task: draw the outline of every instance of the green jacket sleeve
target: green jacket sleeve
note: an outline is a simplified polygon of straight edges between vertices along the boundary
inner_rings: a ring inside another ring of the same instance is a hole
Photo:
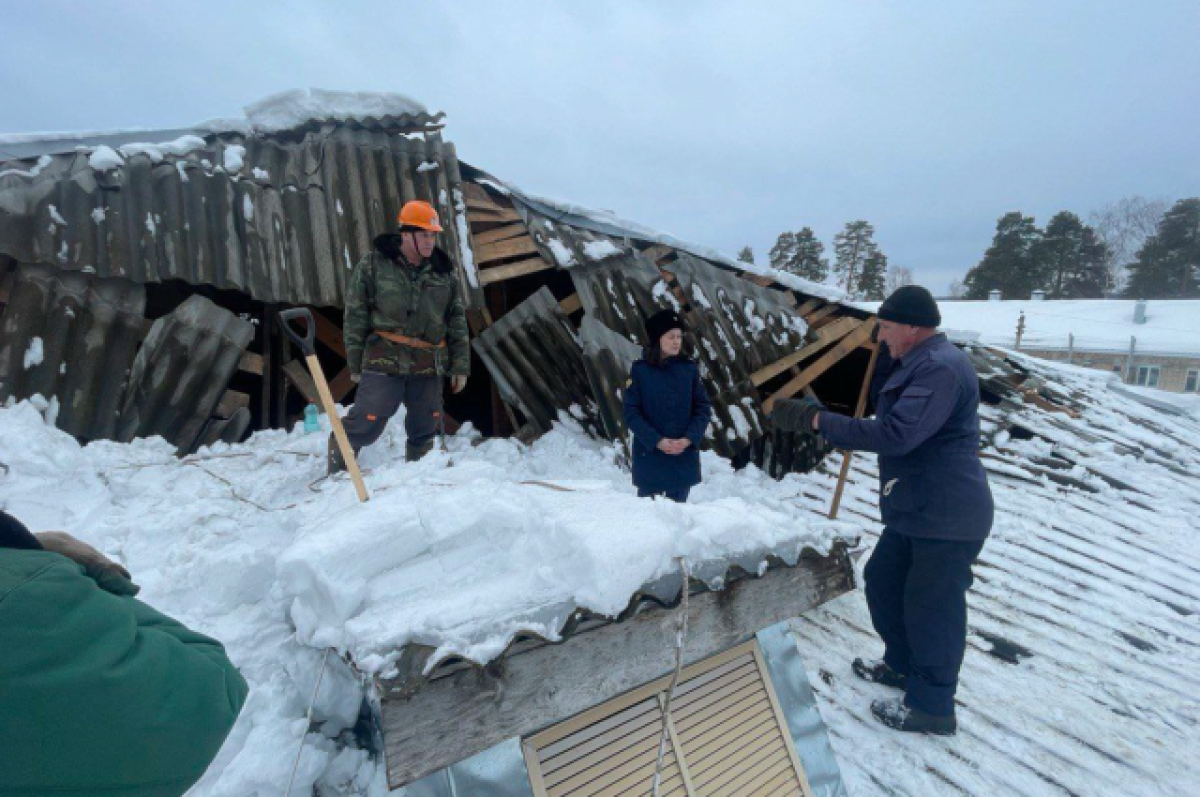
[[[446,311],[446,333],[450,356],[450,375],[468,376],[470,371],[469,329],[458,283],[455,280],[452,284],[453,291],[451,300]]]
[[[373,265],[371,261],[372,255],[368,254],[355,267],[347,291],[343,322],[343,331],[345,347],[347,352],[347,363],[351,373],[356,375],[361,373],[365,341],[371,330],[370,315],[370,283],[374,277]]]
[[[108,594],[85,576],[79,566],[54,553],[1,551],[0,555],[26,557],[27,570],[15,582],[7,569],[8,589],[0,589],[0,696],[0,795],[101,794],[125,797],[164,797],[181,795],[202,776],[229,733],[247,696],[248,688],[218,642],[193,631],[135,599]]]

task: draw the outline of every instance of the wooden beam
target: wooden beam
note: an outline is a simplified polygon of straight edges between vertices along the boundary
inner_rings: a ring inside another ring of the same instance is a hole
[[[250,403],[250,397],[248,394],[233,390],[227,390],[223,396],[214,412],[215,415],[221,418],[231,418],[236,411],[243,408],[248,408]]]
[[[848,334],[858,327],[860,322],[855,319],[847,317],[839,319],[834,323],[819,331],[817,339],[805,345],[795,352],[753,373],[750,378],[751,382],[757,387],[801,362]]]
[[[788,382],[778,391],[764,401],[762,410],[764,414],[769,414],[773,408],[774,402],[781,398],[789,398],[810,384],[830,368],[864,343],[868,342],[877,322],[874,318],[862,323],[849,334],[844,337],[831,349],[797,376]]]
[[[577,292],[559,302],[560,306],[565,314],[569,315],[582,308],[582,302]]]
[[[840,305],[832,303],[823,307],[804,316],[806,322],[811,326],[816,324],[823,319],[840,309]]]
[[[773,286],[776,282],[770,277],[747,272],[743,272],[741,275],[742,278],[755,284],[761,287],[767,288]]]
[[[521,236],[528,233],[528,228],[522,223],[512,223],[504,226],[478,233],[473,234],[473,242],[477,247]]]
[[[557,723],[671,672],[674,666],[676,625],[681,607],[670,609],[651,608],[625,620],[574,635],[561,644],[545,645],[495,661],[485,669],[473,667],[430,681],[420,674],[433,650],[426,648],[424,654],[401,656],[399,678],[381,683],[382,723],[389,788],[395,789],[515,736],[523,736]],[[819,557],[808,550],[795,568],[769,568],[762,577],[733,581],[724,590],[691,595],[688,612],[689,632],[684,654],[685,665],[699,662],[751,638],[759,630],[800,615],[854,588],[853,565],[844,544],[837,544],[829,556]]]
[[[351,378],[351,373],[347,365],[338,373],[330,383],[330,393],[335,402],[340,403],[343,398],[354,388],[355,384]]]
[[[249,373],[261,376],[264,372],[264,356],[248,351],[244,351],[238,365],[239,370]]]
[[[475,250],[476,261],[481,264],[523,255],[535,254],[539,251],[533,239],[529,234],[521,237],[505,240],[486,245],[478,246]]]
[[[555,265],[538,256],[512,263],[479,270],[479,277],[481,285],[486,285],[546,270],[555,268]]]
[[[483,209],[478,207],[468,206],[468,219],[470,224],[474,225],[478,223],[511,222],[515,222],[522,221],[520,214],[515,209],[507,209],[501,208],[493,209]]]
[[[293,359],[283,366],[282,371],[287,380],[311,403],[321,406],[320,397],[315,383],[311,376],[306,369],[303,360]]]
[[[314,321],[316,338],[344,359],[347,357],[342,330],[320,312],[313,310],[312,314]]]
[[[821,299],[813,298],[806,301],[795,310],[802,317],[806,316],[822,305],[823,301]]]

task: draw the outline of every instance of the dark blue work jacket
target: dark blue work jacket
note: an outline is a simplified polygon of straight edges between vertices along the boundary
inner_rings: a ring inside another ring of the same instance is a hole
[[[686,357],[672,357],[655,367],[643,359],[633,363],[630,381],[625,390],[623,401],[625,425],[633,433],[632,458],[633,484],[639,488],[653,492],[661,492],[692,487],[701,481],[699,449],[712,415],[711,405],[700,379],[698,366]],[[669,455],[657,449],[658,442],[664,439],[688,438],[693,444],[678,455]]]
[[[829,412],[820,413],[820,433],[837,448],[877,452],[880,477],[880,506],[885,527],[910,536],[954,540],[979,540],[988,537],[993,521],[994,503],[978,453],[980,438],[978,412],[979,396],[978,377],[968,357],[940,333],[917,346],[901,358],[892,361],[884,347],[879,356],[870,392],[876,409],[874,419],[859,420]]]

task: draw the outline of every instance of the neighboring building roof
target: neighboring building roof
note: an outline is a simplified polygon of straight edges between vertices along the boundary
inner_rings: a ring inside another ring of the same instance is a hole
[[[1146,323],[1134,323],[1135,300],[1114,300],[939,301],[943,329],[978,333],[979,343],[1013,348],[1019,316],[1025,314],[1025,327],[1021,344],[1021,349],[1068,350],[1069,336],[1074,335],[1075,351],[1127,353],[1130,347],[1130,337],[1136,338],[1136,354],[1200,355],[1200,300],[1146,300]],[[880,306],[880,302],[858,302],[854,305],[873,312]]]

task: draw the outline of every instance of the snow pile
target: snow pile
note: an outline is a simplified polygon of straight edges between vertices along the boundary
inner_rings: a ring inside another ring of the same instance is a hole
[[[294,128],[314,120],[347,120],[393,116],[417,115],[428,112],[425,106],[404,94],[334,91],[312,88],[286,91],[269,96],[244,108],[246,119],[254,130],[261,132],[276,132]]]
[[[124,165],[124,161],[118,153],[110,147],[102,145],[94,149],[89,156],[88,163],[91,168],[96,171],[102,172],[118,168]]]
[[[220,445],[180,461],[162,439],[80,444],[45,423],[48,403],[40,400],[0,410],[0,503],[34,530],[63,529],[76,534],[128,566],[143,587],[142,599],[223,642],[252,687],[250,700],[222,752],[192,797],[279,797],[307,724],[304,717],[327,644],[349,654],[363,670],[384,671],[400,645],[414,641],[484,661],[500,652],[517,630],[534,629],[552,637],[558,626],[544,610],[573,604],[612,613],[625,607],[634,589],[673,568],[673,556],[698,560],[763,548],[826,547],[838,536],[864,533],[857,524],[831,521],[796,504],[803,477],[776,482],[753,468],[738,473],[712,454],[704,454],[705,479],[688,506],[636,498],[628,476],[615,466],[610,445],[591,440],[571,425],[559,427],[528,448],[508,440],[475,441],[468,426],[420,463],[404,465],[402,413],[362,458],[372,501],[361,505],[344,479],[307,486],[324,472],[325,435],[270,431],[237,446]],[[331,656],[314,715],[321,730],[309,735],[294,794],[356,794],[383,795],[382,773],[348,738],[364,694],[358,678],[339,656]]]
[[[154,143],[143,143],[139,142],[123,145],[118,149],[123,157],[128,158],[143,154],[155,163],[159,163],[169,156],[181,157],[206,146],[205,140],[198,136],[188,134],[169,141]]]

